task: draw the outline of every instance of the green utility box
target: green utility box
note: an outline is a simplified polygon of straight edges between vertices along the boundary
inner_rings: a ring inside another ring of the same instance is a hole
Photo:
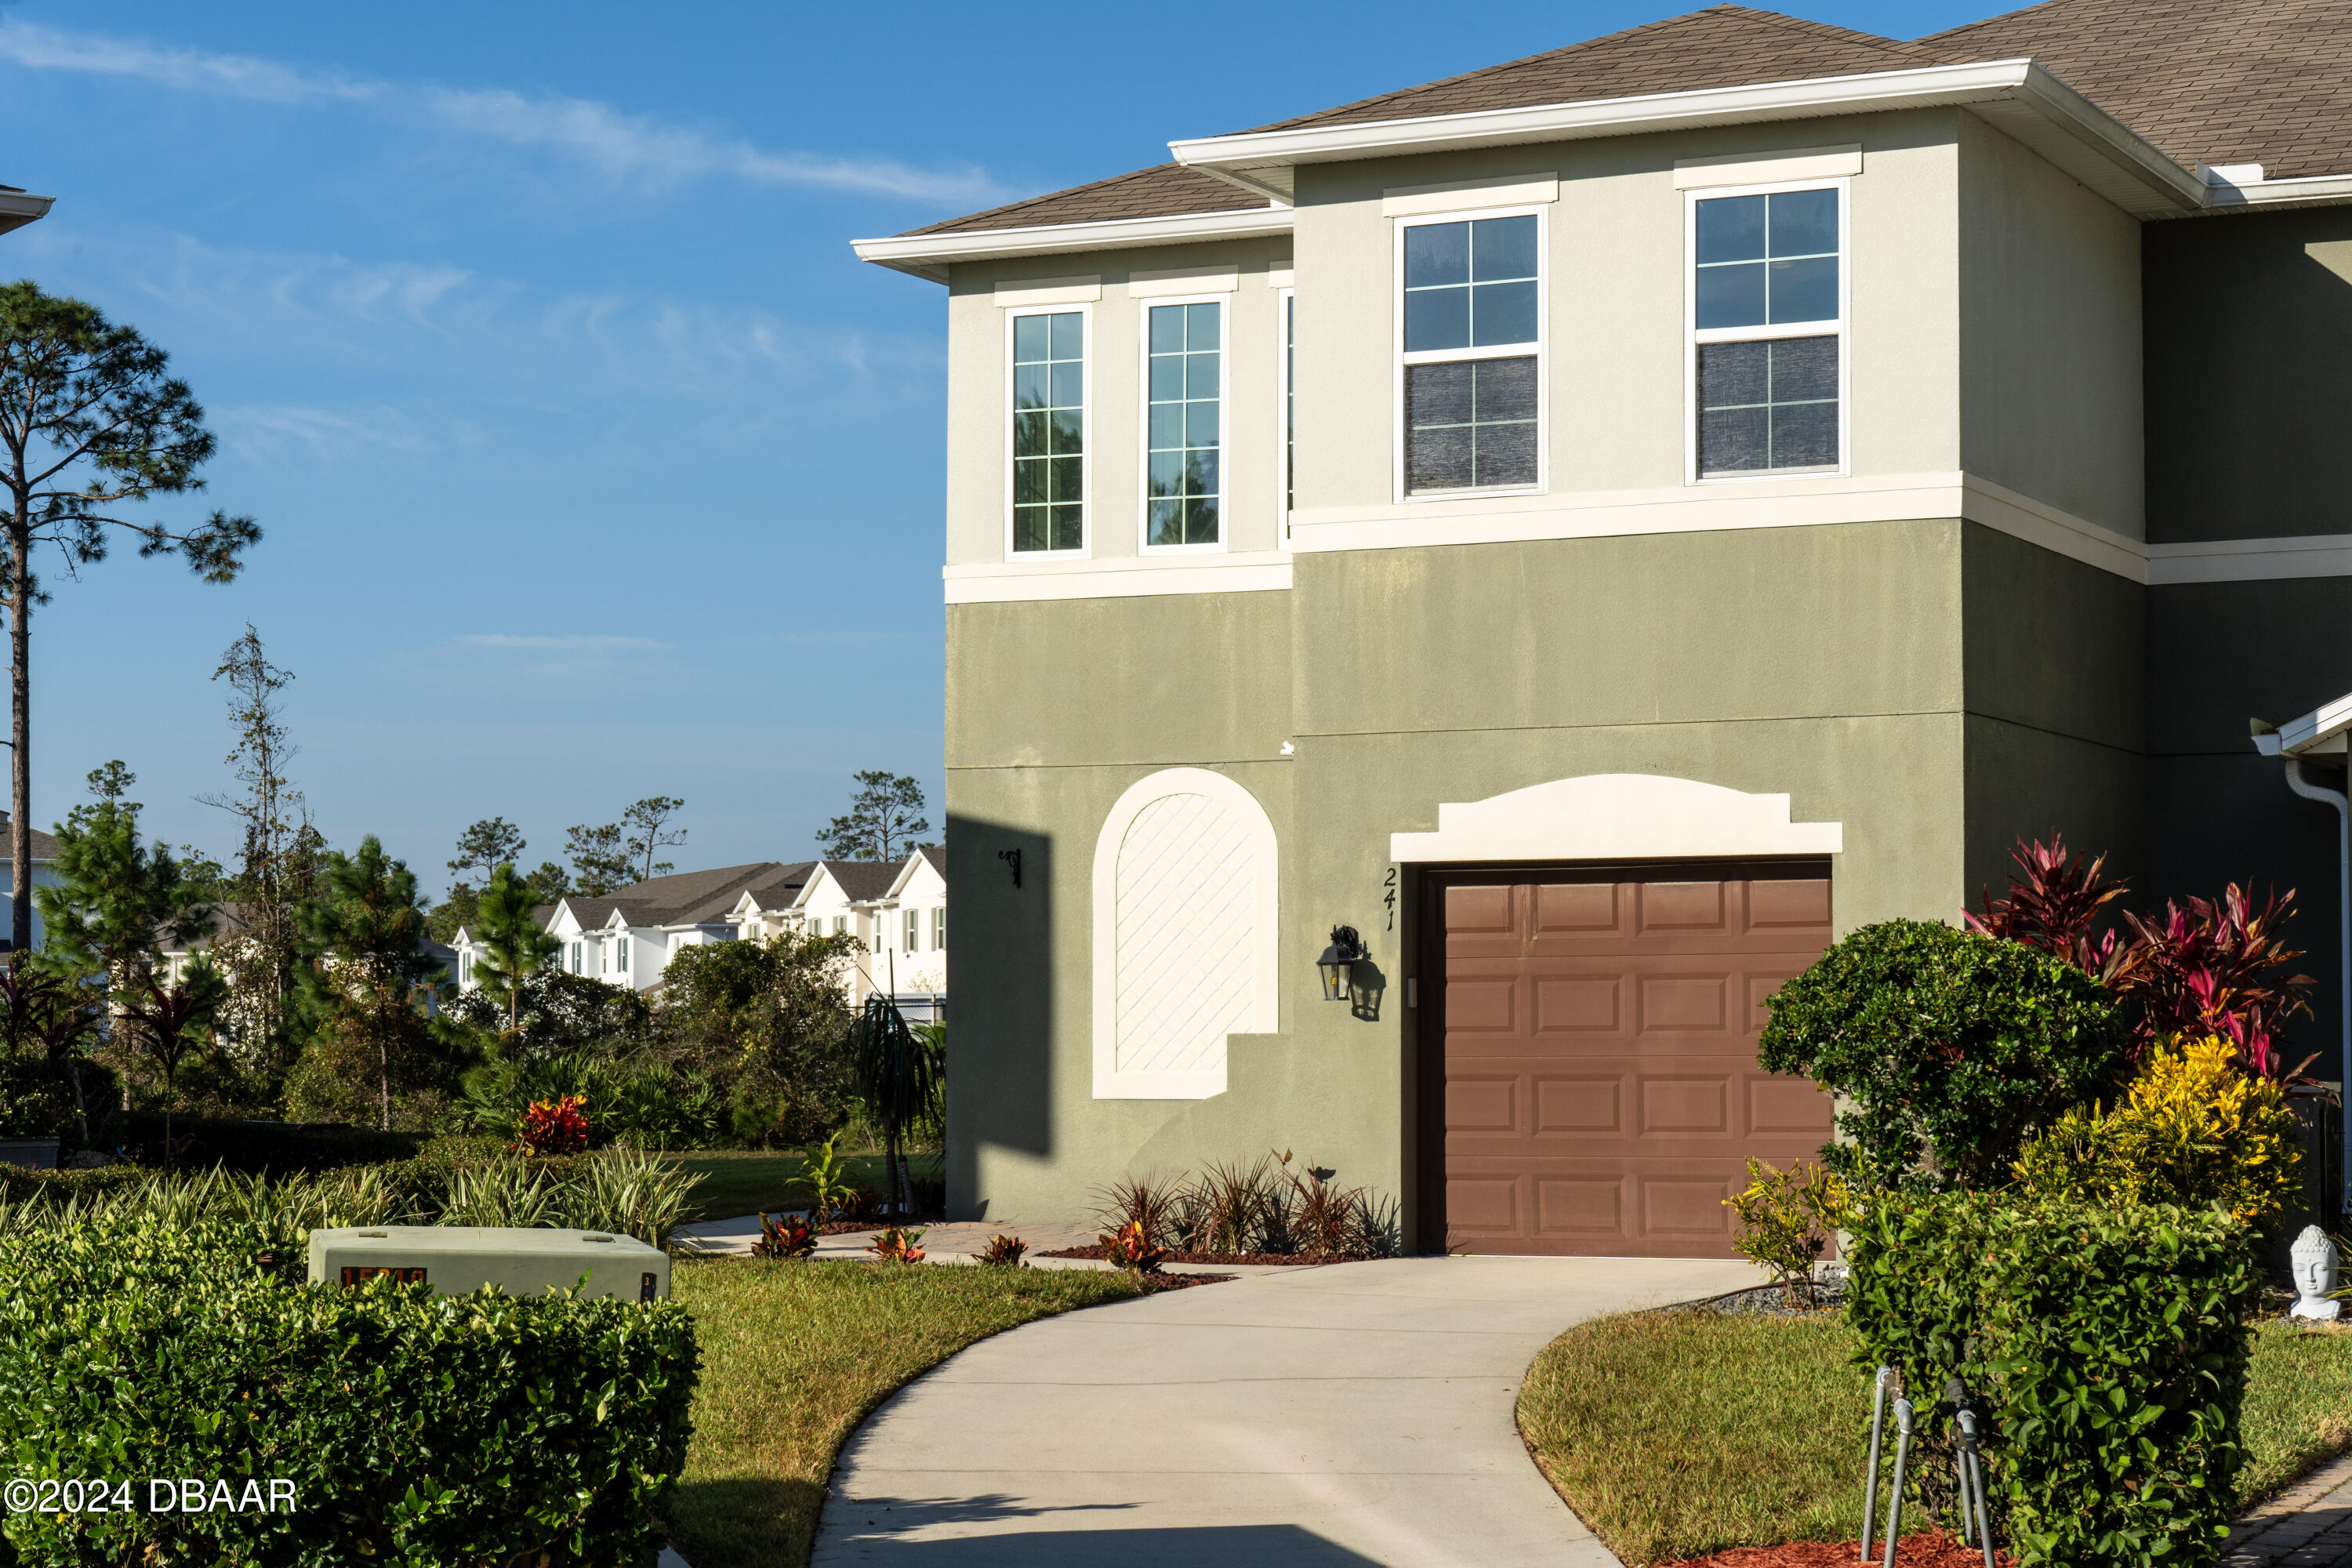
[[[385,1226],[381,1227],[317,1229],[310,1234],[308,1276],[311,1281],[352,1286],[382,1275],[430,1285],[440,1293],[463,1294],[493,1283],[514,1296],[538,1295],[551,1289],[570,1291],[586,1275],[585,1297],[648,1301],[668,1299],[671,1260],[667,1253],[625,1235],[541,1228]]]

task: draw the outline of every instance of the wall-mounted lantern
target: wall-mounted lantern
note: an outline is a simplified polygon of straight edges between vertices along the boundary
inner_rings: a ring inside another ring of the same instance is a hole
[[[1345,1001],[1350,998],[1350,973],[1352,966],[1369,959],[1370,955],[1362,944],[1360,935],[1352,927],[1342,925],[1332,928],[1329,944],[1317,962],[1322,983],[1322,997],[1328,1001]]]

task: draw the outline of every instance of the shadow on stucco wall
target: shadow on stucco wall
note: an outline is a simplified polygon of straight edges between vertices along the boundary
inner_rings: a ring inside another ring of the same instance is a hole
[[[1039,1157],[1050,1155],[1055,1027],[1054,967],[1055,861],[1050,835],[950,812],[947,824],[948,875],[956,925],[949,948],[950,1026],[947,1099],[946,1158],[949,1215],[959,1219],[987,1219],[980,1182],[982,1129],[987,1145]]]

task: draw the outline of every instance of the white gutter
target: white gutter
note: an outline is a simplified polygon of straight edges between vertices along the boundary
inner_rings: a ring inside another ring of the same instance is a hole
[[[1171,142],[1177,163],[1276,199],[1292,200],[1297,164],[1855,113],[1958,105],[2014,105],[2012,113],[1991,116],[2007,130],[2019,119],[2039,121],[2042,132],[2024,139],[2111,198],[2145,216],[2198,211],[2209,198],[2206,183],[2032,60],[2022,58],[1442,115],[1251,132]]]
[[[2263,755],[2284,756],[2286,784],[2296,795],[2332,806],[2338,816],[2338,887],[2341,1039],[2339,1061],[2343,1143],[2340,1170],[2352,1184],[2352,800],[2346,792],[2314,783],[2305,773],[2305,756],[2323,747],[2336,749],[2352,722],[2352,693],[2265,734],[2258,730],[2252,740]]]
[[[37,220],[47,214],[54,203],[55,197],[34,195],[19,191],[0,189],[0,233],[5,233]]]
[[[1286,205],[1223,212],[852,240],[853,249],[861,259],[943,282],[950,265],[961,261],[1152,246],[1201,240],[1284,235],[1291,231],[1293,214]]]

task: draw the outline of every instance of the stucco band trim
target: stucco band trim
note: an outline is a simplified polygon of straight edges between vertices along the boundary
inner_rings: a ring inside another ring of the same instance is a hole
[[[1843,851],[1843,823],[1793,823],[1788,794],[1748,794],[1699,781],[1663,775],[1616,773],[1553,780],[1472,803],[1441,803],[1437,831],[1391,834],[1391,860],[1408,863],[1435,863],[1815,856]]]

